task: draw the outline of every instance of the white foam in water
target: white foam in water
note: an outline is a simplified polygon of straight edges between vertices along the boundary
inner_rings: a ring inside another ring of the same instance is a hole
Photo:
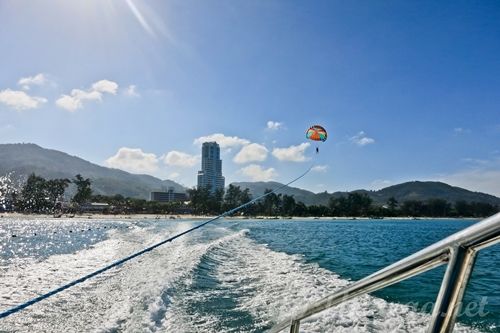
[[[9,331],[81,331],[113,331],[118,330],[128,332],[157,331],[155,314],[163,310],[159,301],[162,291],[172,283],[183,278],[205,250],[206,245],[186,246],[187,236],[132,261],[117,269],[109,271],[80,285],[69,289],[49,299],[2,320],[2,329]],[[2,278],[1,295],[8,295],[1,302],[1,308],[5,309],[13,305],[54,288],[93,271],[113,261],[188,228],[190,223],[176,223],[175,228],[158,233],[154,233],[150,230],[138,228],[124,234],[113,232],[110,239],[99,243],[91,248],[68,255],[54,255],[40,262],[24,259],[12,264]]]
[[[179,281],[188,291],[179,295],[173,295],[171,300],[172,304],[168,309],[162,322],[163,331],[168,332],[225,332],[224,328],[221,328],[221,322],[222,318],[209,314],[204,314],[197,312],[193,312],[189,305],[212,297],[219,298],[226,297],[225,292],[217,289],[213,290],[202,289],[204,291],[197,291],[189,289],[192,282],[189,278],[183,281]],[[211,259],[217,260],[216,254],[219,249],[224,248],[233,242],[238,240],[244,237],[245,233],[244,230],[236,233],[230,234],[210,243],[205,249],[205,254],[209,253]],[[224,229],[226,235],[228,230]]]
[[[348,281],[340,278],[335,274],[316,265],[305,263],[301,257],[273,251],[264,245],[258,244],[245,237],[245,233],[239,233],[237,237],[226,240],[221,247],[211,253],[211,259],[221,263],[216,270],[217,279],[222,283],[222,289],[238,294],[238,310],[250,312],[253,318],[256,332],[261,331],[311,303],[347,285]],[[370,296],[363,296],[323,312],[301,323],[301,332],[425,332],[431,316],[411,310],[408,306],[386,302],[382,299]],[[207,296],[204,292],[188,296],[182,294],[182,299],[174,300],[174,305],[165,321],[168,332],[217,332],[224,331],[239,332],[240,330],[232,328],[221,328],[217,318],[201,318],[182,310],[183,304],[192,303]],[[454,332],[475,332],[477,331],[457,324]],[[195,320],[199,325],[192,325]]]
[[[26,309],[1,321],[0,331],[33,332],[231,332],[249,331],[258,332],[308,304],[350,283],[335,274],[316,265],[307,263],[299,256],[276,252],[249,239],[246,231],[235,232],[225,228],[213,227],[184,236],[132,261]],[[109,239],[73,254],[55,255],[40,261],[29,259],[15,259],[1,277],[0,309],[5,309],[95,270],[113,261],[189,228],[192,224],[188,222],[173,222],[163,229],[136,227],[127,232],[111,231]],[[329,310],[301,323],[301,332],[417,332],[424,331],[430,316],[416,312],[406,306],[392,303],[370,296],[364,296]],[[237,310],[249,314],[252,328],[248,330],[227,326],[221,316],[209,311],[198,311],[192,305],[209,298],[220,299],[233,295]],[[220,286],[213,289],[192,289],[195,268],[208,261],[212,264],[207,268]],[[196,241],[203,232],[220,236],[212,241]],[[469,328],[457,326],[456,332],[474,332]]]
[[[264,324],[280,321],[289,315],[302,309],[306,305],[318,300],[347,285],[348,281],[340,278],[335,274],[314,264],[305,264],[300,256],[293,256],[272,251],[264,245],[259,245],[244,238],[236,247],[234,252],[240,264],[236,270],[240,279],[246,280],[244,287],[253,291],[241,300],[241,307],[248,309]],[[352,300],[325,311],[301,323],[301,331],[308,332],[412,332],[425,331],[431,316],[413,311],[407,306],[399,304],[389,303],[379,298],[366,295]],[[222,278],[231,278],[231,269],[229,265],[222,265],[219,273]],[[467,328],[456,327],[456,332],[473,331]]]

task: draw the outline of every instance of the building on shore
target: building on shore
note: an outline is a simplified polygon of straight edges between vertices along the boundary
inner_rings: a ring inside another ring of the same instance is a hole
[[[80,205],[80,211],[84,213],[102,213],[107,211],[110,209],[110,205],[107,203],[103,203],[90,202]]]
[[[219,145],[215,142],[205,142],[202,146],[202,158],[201,169],[198,173],[198,178],[197,184],[198,188],[209,188],[210,192],[214,193],[218,190],[224,189],[225,183],[225,179],[222,174],[222,161],[220,158],[220,149]]]
[[[175,192],[175,191],[174,187],[169,187],[167,191],[166,192],[158,191],[150,192],[150,201],[163,202],[167,202],[186,201],[187,197],[186,193],[180,192]]]

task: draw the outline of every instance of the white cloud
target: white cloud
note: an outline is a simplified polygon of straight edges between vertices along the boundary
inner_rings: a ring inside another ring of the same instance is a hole
[[[101,80],[96,82],[92,85],[92,90],[95,91],[103,93],[107,93],[115,95],[117,91],[119,85],[115,82],[107,80]]]
[[[283,124],[284,123],[272,121],[268,121],[267,124],[267,129],[273,130],[277,130],[281,128],[282,128]]]
[[[73,89],[69,95],[63,95],[58,99],[56,101],[56,105],[71,112],[75,112],[77,109],[83,108],[83,101],[102,101],[102,94],[97,91],[85,91],[78,89]]]
[[[5,89],[7,90],[0,91],[0,102],[6,105],[11,108],[15,109],[19,111],[30,109],[38,108],[42,104],[47,102],[46,98],[30,96],[23,91],[17,91],[9,89]]]
[[[141,95],[137,92],[137,88],[136,85],[130,85],[124,90],[124,94],[127,96],[132,97],[140,97]]]
[[[236,136],[227,136],[221,133],[216,133],[211,135],[200,137],[194,140],[194,144],[200,145],[205,142],[212,142],[214,141],[218,143],[222,149],[236,147],[249,144],[250,142],[249,140],[243,139]]]
[[[192,167],[198,163],[198,156],[194,155],[191,155],[183,152],[175,151],[175,150],[167,153],[165,157],[163,159],[164,163],[171,166],[188,167]]]
[[[94,83],[91,88],[87,90],[75,89],[71,90],[70,95],[63,94],[60,98],[56,100],[56,105],[59,107],[71,112],[73,112],[84,107],[83,101],[101,101],[102,99],[103,93],[107,93],[115,95],[118,88],[118,84],[112,81],[106,80],[101,80]]]
[[[71,92],[71,96],[81,101],[88,100],[93,100],[97,101],[102,99],[102,95],[101,92],[93,90],[88,91],[84,91],[79,89],[73,89]]]
[[[265,169],[260,166],[261,165],[251,164],[241,169],[240,170],[240,174],[241,173],[245,176],[250,178],[253,181],[269,181],[274,179],[277,175],[275,169],[271,167],[272,168]]]
[[[59,107],[69,111],[72,112],[76,111],[78,109],[83,107],[82,101],[74,97],[67,95],[63,95],[58,99],[57,99],[55,103]]]
[[[250,143],[252,144],[245,145],[236,155],[233,159],[234,162],[240,164],[251,162],[261,162],[266,160],[268,154],[268,150],[265,146],[255,143]]]
[[[360,131],[358,134],[350,138],[351,142],[352,142],[359,146],[364,146],[366,145],[375,143],[375,141],[373,138],[367,137],[364,131]]]
[[[18,85],[21,85],[24,90],[29,90],[31,85],[41,85],[45,84],[48,80],[46,78],[43,73],[36,74],[38,75],[27,77],[22,78],[18,81]]]
[[[115,155],[109,158],[105,162],[106,166],[123,170],[134,173],[152,173],[158,170],[158,159],[156,155],[152,153],[144,153],[141,149],[137,148],[133,148],[121,147]]]
[[[326,172],[328,168],[328,166],[326,165],[318,165],[314,166],[311,170],[315,172]]]
[[[277,148],[273,149],[272,153],[278,160],[282,161],[303,162],[309,159],[305,157],[305,150],[311,145],[308,143],[303,143],[296,146],[293,145],[289,147],[285,148]]]

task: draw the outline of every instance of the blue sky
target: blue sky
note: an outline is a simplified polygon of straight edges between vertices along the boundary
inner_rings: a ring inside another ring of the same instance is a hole
[[[316,192],[363,188],[376,189],[408,180],[439,180],[470,189],[500,195],[500,8],[498,1],[467,2],[339,1],[146,1],[139,0],[29,1],[0,0],[0,142],[33,142],[45,147],[64,151],[99,164],[175,180],[187,186],[195,185],[201,141],[216,138],[223,147],[223,170],[227,182],[249,180],[274,180],[285,182],[314,163],[316,169],[296,185]],[[304,132],[312,124],[322,124],[330,132],[328,141],[320,145],[320,155],[314,156],[315,143],[307,146]]]

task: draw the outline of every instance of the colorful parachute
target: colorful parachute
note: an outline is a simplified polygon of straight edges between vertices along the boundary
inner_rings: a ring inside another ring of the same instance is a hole
[[[312,140],[317,141],[321,141],[323,142],[327,140],[327,133],[326,131],[322,126],[318,125],[314,125],[309,128],[306,133],[306,138]]]

